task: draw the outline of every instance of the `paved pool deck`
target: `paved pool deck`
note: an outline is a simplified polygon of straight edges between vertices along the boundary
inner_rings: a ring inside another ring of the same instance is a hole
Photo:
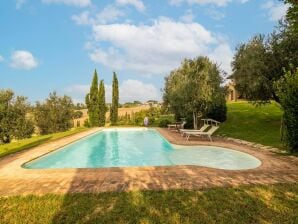
[[[225,147],[251,154],[262,161],[262,165],[256,169],[233,171],[225,170],[196,166],[184,166],[152,167],[101,168],[83,169],[25,169],[20,166],[29,161],[96,132],[102,129],[96,128],[32,148],[0,159],[0,196],[21,195],[35,194],[40,195],[50,193],[55,193],[59,194],[80,192],[81,193],[94,192],[145,190],[188,189],[198,189],[211,187],[234,186],[252,184],[260,184],[293,183],[298,182],[298,157],[284,156],[261,149],[252,147],[220,138],[215,138],[214,142],[210,142],[206,139],[194,138],[187,142],[179,133],[160,128],[156,128],[170,143],[181,145],[209,145]]]

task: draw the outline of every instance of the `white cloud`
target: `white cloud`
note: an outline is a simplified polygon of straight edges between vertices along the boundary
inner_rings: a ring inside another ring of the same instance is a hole
[[[284,17],[289,7],[289,5],[288,4],[284,4],[280,2],[278,3],[273,2],[273,1],[270,0],[268,1],[262,5],[262,8],[266,10],[270,20],[273,21],[277,21],[283,17]]]
[[[113,69],[122,70],[129,70],[141,75],[147,75],[160,74],[164,75],[179,65],[184,58],[193,58],[200,55],[209,56],[209,55],[229,73],[230,68],[227,62],[232,60],[231,50],[227,42],[218,35],[213,34],[201,25],[197,23],[188,23],[178,22],[165,18],[156,19],[151,25],[139,25],[125,24],[93,25],[94,40],[93,47],[88,44],[89,48],[89,55],[91,60],[104,65]],[[102,46],[103,42],[111,45],[107,49]],[[220,50],[223,56],[216,53]]]
[[[137,80],[129,80],[131,79],[124,81],[121,85],[119,91],[120,102],[127,102],[135,100],[139,100],[139,101],[143,102],[147,101],[151,99],[155,100],[159,100],[160,98],[161,93],[160,92],[155,86],[151,84],[147,84]]]
[[[191,23],[193,21],[194,17],[194,16],[191,10],[190,9],[186,11],[184,15],[180,17],[180,20],[187,23]]]
[[[19,51],[15,51],[12,53],[10,66],[13,68],[18,69],[29,70],[37,67],[38,66],[38,62],[37,61],[34,57],[31,52],[22,50],[17,50]]]
[[[63,4],[73,6],[81,7],[85,7],[91,5],[91,0],[42,0],[43,3],[50,4]]]
[[[250,1],[251,0],[239,0],[240,2],[240,3],[244,4]]]
[[[217,62],[221,69],[222,69],[229,74],[230,74],[231,70],[231,61],[234,55],[233,52],[230,47],[227,43],[224,42],[220,44],[213,50],[213,52],[208,55],[212,60]]]
[[[26,3],[26,0],[16,0],[16,9],[20,9],[23,5],[24,4]]]
[[[98,23],[102,23],[113,22],[117,20],[120,17],[126,15],[120,9],[112,5],[110,5],[106,7],[100,12],[96,15],[96,20]]]
[[[141,12],[145,11],[145,6],[141,0],[117,0],[116,2],[120,5],[130,5],[134,6],[137,10]]]
[[[176,5],[176,6],[181,4],[182,3],[188,3],[190,5],[197,4],[202,5],[211,4],[215,5],[219,7],[225,6],[232,0],[169,0],[169,3],[172,5]]]
[[[74,22],[78,25],[87,25],[92,24],[92,19],[90,17],[90,13],[89,11],[85,11],[77,15],[74,15],[71,17]]]
[[[153,84],[147,83],[146,83],[136,80],[129,79],[122,82],[119,87],[119,95],[120,99],[119,99],[121,103],[137,100],[144,102],[149,100],[152,99],[160,100],[161,98],[161,93]],[[84,102],[84,98],[87,93],[88,93],[90,89],[90,85],[75,85],[68,87],[65,90],[68,94],[72,95],[77,99],[76,101],[80,102]],[[105,85],[106,101],[106,102],[110,103],[112,98],[112,86],[110,85]]]
[[[4,61],[4,58],[1,54],[0,57],[0,62]]]
[[[77,15],[73,15],[72,18],[73,21],[78,25],[85,25],[100,24],[104,24],[112,22],[114,22],[120,18],[121,17],[125,15],[125,13],[118,8],[112,5],[109,5],[104,8],[104,9],[97,13],[96,12],[93,16],[89,11],[84,11]]]
[[[207,9],[205,13],[210,17],[213,19],[217,20],[221,20],[221,19],[225,18],[225,14],[217,10],[213,9]]]

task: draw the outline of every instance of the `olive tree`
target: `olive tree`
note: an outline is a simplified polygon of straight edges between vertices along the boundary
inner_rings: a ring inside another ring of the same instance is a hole
[[[223,89],[220,85],[222,81],[218,67],[215,63],[213,63],[206,57],[198,57],[192,60],[186,58],[180,67],[170,73],[168,77],[165,78],[165,85],[163,98],[165,104],[169,106],[174,113],[177,119],[183,117],[188,118],[193,121],[193,126],[196,130],[198,126],[198,118],[202,116],[206,116],[211,109],[215,102],[219,102],[219,98],[224,98]]]
[[[34,126],[32,121],[28,115],[29,110],[30,106],[27,102],[26,97],[20,96],[14,97],[13,91],[9,90],[0,90],[0,143],[9,143],[12,138],[20,139],[27,138],[31,137],[34,131]]]

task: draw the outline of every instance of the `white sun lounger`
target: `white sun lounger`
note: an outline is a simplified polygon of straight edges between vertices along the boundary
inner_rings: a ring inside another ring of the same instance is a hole
[[[214,132],[220,127],[218,126],[212,126],[207,132],[197,131],[185,132],[186,138],[187,142],[188,141],[190,136],[207,136],[211,142],[212,140],[212,138],[211,137]]]
[[[204,131],[209,127],[211,126],[207,124],[205,124],[199,129],[180,129],[179,131],[181,132],[181,136],[185,136],[183,135],[187,132],[203,132]]]

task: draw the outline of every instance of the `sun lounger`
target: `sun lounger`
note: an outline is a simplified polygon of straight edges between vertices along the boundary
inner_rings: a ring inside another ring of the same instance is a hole
[[[218,126],[212,126],[209,130],[205,132],[201,131],[191,131],[185,132],[187,142],[189,140],[190,136],[206,136],[208,137],[210,141],[212,141],[212,137],[211,137],[214,132],[220,127]]]
[[[181,132],[181,136],[185,136],[183,135],[187,132],[199,132],[197,131],[202,132],[204,131],[209,127],[211,126],[207,124],[205,124],[199,129],[180,129],[179,131]]]

